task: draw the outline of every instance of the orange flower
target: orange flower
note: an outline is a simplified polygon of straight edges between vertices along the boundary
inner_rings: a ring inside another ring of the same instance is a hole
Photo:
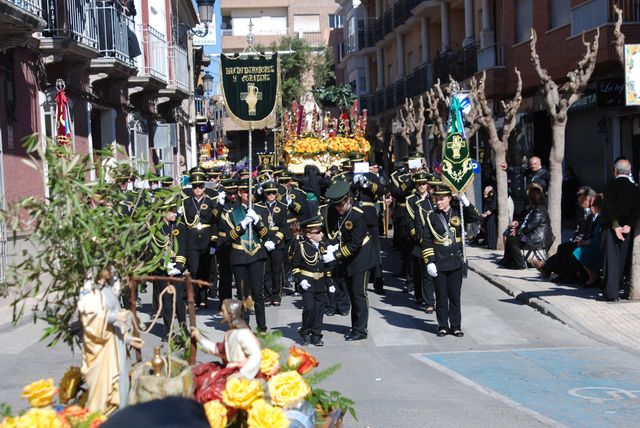
[[[287,365],[295,369],[302,375],[306,374],[319,364],[316,358],[311,355],[302,349],[296,346],[292,346],[289,351],[289,357],[287,361]]]
[[[64,416],[69,418],[78,419],[84,420],[85,418],[90,412],[89,410],[80,406],[76,405],[72,405],[64,409],[61,413]]]

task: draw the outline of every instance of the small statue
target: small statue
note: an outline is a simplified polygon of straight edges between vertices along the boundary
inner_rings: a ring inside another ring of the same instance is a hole
[[[118,297],[120,293],[120,282],[112,276],[110,270],[103,270],[94,282],[91,278],[86,280],[80,292],[78,308],[84,335],[81,372],[88,386],[88,396],[86,407],[93,412],[101,412],[107,415],[126,406],[129,384],[126,344],[140,350],[144,343],[140,338],[131,336],[129,327],[130,311],[121,309]]]
[[[222,359],[224,365],[214,362],[201,364],[193,369],[196,380],[196,400],[202,403],[221,398],[222,391],[224,391],[227,379],[231,377],[241,376],[252,380],[258,373],[261,361],[261,353],[259,341],[248,326],[243,317],[243,303],[236,299],[224,299],[222,306],[221,313],[223,320],[229,328],[224,337],[224,343],[215,343],[201,336],[197,328],[191,326],[191,334],[205,351]]]
[[[319,107],[315,100],[312,92],[306,92],[303,104],[304,112],[304,127],[303,132],[306,133],[311,132],[315,132],[316,123],[318,120],[318,118],[322,118],[322,112]]]

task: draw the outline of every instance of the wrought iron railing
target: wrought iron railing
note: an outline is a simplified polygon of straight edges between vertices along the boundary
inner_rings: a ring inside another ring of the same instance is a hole
[[[375,99],[375,114],[381,114],[385,109],[385,90],[381,89],[376,92]]]
[[[159,31],[150,26],[146,25],[143,28],[143,35],[145,50],[145,62],[144,73],[166,81],[168,76],[167,70],[168,68],[167,62],[168,58],[167,46],[165,38]]]
[[[172,75],[169,83],[186,92],[189,92],[190,88],[189,81],[189,71],[188,54],[186,50],[178,46],[175,45],[170,47],[170,54],[172,66]]]
[[[375,27],[376,23],[375,19],[371,18],[364,19],[358,19],[358,49],[363,49],[369,47],[375,46]]]
[[[394,106],[397,106],[403,103],[407,95],[406,92],[406,81],[404,78],[395,82],[394,87],[395,101]]]
[[[394,28],[393,23],[393,9],[389,9],[384,13],[383,20],[383,37],[385,37],[392,32]]]
[[[505,46],[502,44],[493,44],[477,51],[477,66],[478,72],[489,68],[496,67],[503,67],[505,64]]]
[[[41,0],[9,0],[9,2],[24,10],[37,16],[42,17],[42,4]]]
[[[394,4],[393,8],[394,22],[393,27],[394,29],[401,25],[405,23],[408,18],[412,15],[407,0],[399,0]]]
[[[475,42],[461,49],[457,50],[449,50],[441,53],[433,60],[433,79],[439,79],[443,82],[449,81],[449,74],[456,80],[461,81],[471,76],[476,73],[478,68],[477,59],[477,49],[478,45]]]
[[[112,1],[95,1],[95,16],[97,21],[98,39],[98,45],[101,57],[113,58],[131,66],[134,66],[134,59],[130,57],[129,44],[129,31],[134,28],[134,24],[133,20],[125,15],[120,9],[116,7]]]
[[[48,8],[44,11],[44,16],[48,26],[43,31],[43,37],[62,38],[67,38],[96,49],[98,48],[98,28],[95,15],[95,9],[87,6],[86,0],[43,0],[43,4]]]
[[[394,107],[395,107],[395,101],[394,97],[395,91],[395,86],[394,84],[390,84],[384,88],[384,103],[385,109],[390,109]]]
[[[608,9],[609,9],[610,13],[610,21],[615,20],[613,9],[613,3],[617,4],[623,12],[623,18],[624,22],[640,22],[640,0],[609,0],[610,5]]]
[[[384,38],[383,29],[383,18],[377,18],[374,25],[374,43],[376,43]]]
[[[430,89],[433,85],[433,72],[431,63],[426,63],[417,68],[407,77],[406,88],[406,97],[413,97],[421,94]]]

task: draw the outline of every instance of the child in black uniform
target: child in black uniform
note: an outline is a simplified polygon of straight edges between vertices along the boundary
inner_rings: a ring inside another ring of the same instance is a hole
[[[326,250],[326,245],[322,240],[323,236],[322,227],[322,217],[316,216],[301,221],[300,225],[304,239],[296,243],[291,263],[293,276],[296,282],[300,287],[303,300],[302,326],[299,331],[303,345],[312,344],[316,346],[323,346],[322,335],[323,312],[325,301],[325,295],[327,287],[331,287],[330,280],[331,268],[323,263],[322,256]]]

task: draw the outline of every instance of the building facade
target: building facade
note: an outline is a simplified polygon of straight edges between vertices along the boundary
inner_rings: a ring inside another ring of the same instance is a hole
[[[466,86],[471,77],[487,72],[486,97],[497,106],[500,100],[513,96],[516,85],[515,66],[523,75],[523,100],[518,117],[518,125],[510,152],[513,162],[517,162],[521,155],[537,155],[547,162],[551,144],[550,119],[539,95],[539,81],[529,57],[530,28],[536,28],[540,61],[557,83],[562,84],[567,73],[575,67],[586,51],[580,38],[583,31],[587,40],[593,38],[595,27],[600,29],[599,51],[595,70],[583,99],[571,109],[567,128],[565,165],[573,168],[581,182],[600,189],[610,173],[612,160],[624,154],[636,165],[640,162],[638,137],[640,126],[636,107],[624,107],[624,72],[616,58],[613,46],[613,3],[619,4],[625,13],[622,29],[626,36],[626,43],[638,42],[640,29],[639,2],[602,0],[455,0],[433,1],[407,0],[336,0],[344,17],[344,46],[338,67],[345,71],[346,80],[356,88],[362,107],[368,109],[372,126],[384,128],[386,145],[390,141],[400,105],[409,97],[415,98],[422,95],[438,81],[447,84],[450,75]],[[406,154],[406,148],[396,144],[394,148],[397,158]],[[481,154],[484,150],[482,131],[478,136]],[[429,153],[429,140],[423,149]],[[426,122],[425,136],[430,131]]]

